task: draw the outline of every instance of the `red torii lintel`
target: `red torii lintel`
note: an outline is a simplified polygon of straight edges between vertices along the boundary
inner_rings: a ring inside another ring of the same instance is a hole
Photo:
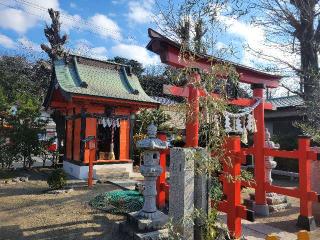
[[[189,98],[189,87],[179,87],[171,85],[163,85],[163,93],[176,96],[185,97]],[[232,105],[243,106],[252,106],[256,101],[257,100],[246,98],[238,98],[236,99],[229,99],[228,103]],[[264,105],[264,109],[269,110],[273,110],[275,109],[271,103],[267,103],[267,101]],[[204,96],[206,95],[205,91],[201,90],[199,90],[200,94],[200,96]],[[218,99],[219,97],[220,99],[219,94],[210,93],[212,94],[210,95]]]
[[[272,74],[260,71],[256,69],[239,64],[229,61],[224,60],[216,57],[204,54],[196,54],[191,52],[185,51],[181,54],[181,45],[164,36],[157,32],[152,29],[148,29],[148,34],[151,39],[147,46],[147,49],[159,55],[162,63],[179,68],[184,68],[188,67],[201,69],[206,72],[210,72],[212,68],[215,64],[228,64],[235,67],[236,70],[240,76],[240,82],[251,84],[264,84],[268,88],[275,88],[279,86],[279,82],[282,76]]]

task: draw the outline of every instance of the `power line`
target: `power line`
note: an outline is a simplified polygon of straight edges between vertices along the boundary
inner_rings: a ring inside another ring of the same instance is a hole
[[[63,13],[60,13],[60,16],[64,18],[73,22],[72,28],[78,29],[79,31],[83,31],[87,30],[98,35],[103,35],[103,32],[110,33],[112,34],[106,34],[106,37],[110,37],[112,39],[116,40],[120,40],[121,38],[121,32],[110,28],[100,27],[102,26],[97,26],[88,21],[84,20],[81,18],[79,19],[72,16],[67,15]],[[6,4],[0,1],[0,5],[2,5],[13,9],[20,10],[28,14],[33,15],[39,17],[44,20],[48,19],[45,16],[37,14],[33,12],[28,11],[25,9],[16,7],[16,6]],[[29,2],[25,0],[14,0],[18,3],[26,5],[39,10],[43,12],[47,13],[47,9],[39,5]],[[132,40],[136,39],[132,36],[126,36],[125,39]],[[79,21],[83,26],[87,26],[87,28],[82,28],[84,27],[79,26]]]

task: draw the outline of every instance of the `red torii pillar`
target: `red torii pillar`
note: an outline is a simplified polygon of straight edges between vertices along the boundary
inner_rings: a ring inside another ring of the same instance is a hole
[[[188,87],[189,91],[188,102],[189,106],[187,110],[186,121],[186,147],[198,147],[199,133],[199,102],[200,92],[197,86],[194,86],[200,83],[201,77],[197,69],[190,74],[189,79],[189,83]]]
[[[255,203],[254,210],[257,215],[265,216],[269,216],[269,210],[268,206],[266,202],[265,171],[265,161],[264,157],[265,157],[264,151],[265,135],[264,112],[264,105],[265,105],[263,97],[264,97],[264,92],[265,84],[252,84],[253,94],[253,98],[261,98],[261,103],[256,107],[254,111],[254,115],[256,122],[257,131],[254,135],[254,171],[256,184],[255,193]]]

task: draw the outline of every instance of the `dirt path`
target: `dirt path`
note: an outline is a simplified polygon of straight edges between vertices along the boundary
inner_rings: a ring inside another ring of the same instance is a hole
[[[44,193],[47,189],[47,185],[45,181],[41,180],[30,180],[29,182],[10,185],[4,184],[0,184],[0,240],[15,240],[24,239],[28,240],[53,239],[75,239],[79,240],[86,239],[115,239],[120,240],[117,236],[113,235],[110,221],[119,220],[123,218],[121,217],[104,213],[93,209],[87,204],[89,200],[99,193],[116,189],[113,185],[105,184],[98,184],[91,191],[84,187],[77,187],[72,193],[60,194],[56,195]]]

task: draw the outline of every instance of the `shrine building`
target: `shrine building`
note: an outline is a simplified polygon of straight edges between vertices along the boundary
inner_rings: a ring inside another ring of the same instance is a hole
[[[63,129],[65,134],[64,147],[65,151],[63,163],[63,169],[69,174],[80,179],[86,179],[88,175],[88,167],[89,159],[92,158],[94,163],[94,175],[100,169],[125,168],[127,172],[132,173],[132,161],[130,158],[130,146],[133,142],[132,138],[134,117],[135,113],[141,108],[155,108],[159,106],[159,103],[148,96],[142,88],[137,77],[133,73],[129,66],[111,62],[94,59],[77,55],[68,55],[67,57],[53,61],[53,74],[44,105],[48,112],[57,112],[65,118]],[[86,139],[94,139],[94,143],[89,148]]]

